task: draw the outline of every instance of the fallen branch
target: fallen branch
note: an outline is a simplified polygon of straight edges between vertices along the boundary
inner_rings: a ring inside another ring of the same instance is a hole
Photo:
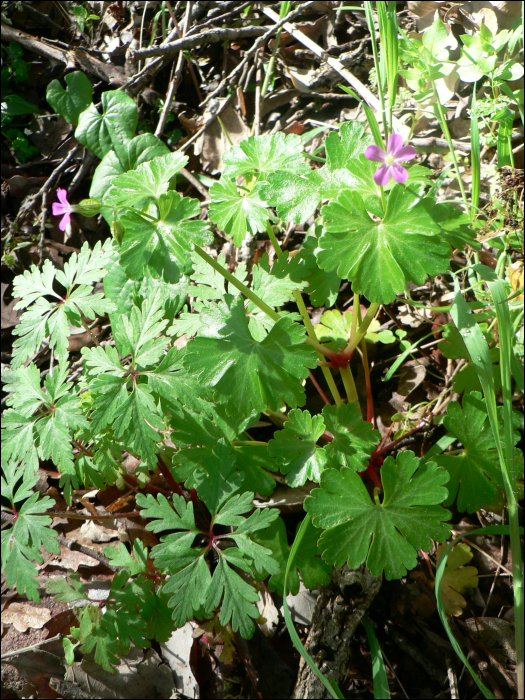
[[[149,48],[143,49],[138,49],[133,52],[133,57],[139,59],[156,56],[163,56],[175,54],[181,51],[193,48],[202,43],[214,43],[224,41],[264,35],[268,32],[268,27],[251,26],[246,27],[234,28],[216,28],[194,35],[186,36],[168,44],[163,44]]]
[[[349,71],[344,66],[339,60],[331,56],[302,32],[289,22],[285,22],[284,27],[292,36],[315,54],[340,74],[365,101],[377,112],[381,112],[381,106],[379,101],[365,85]],[[279,21],[279,15],[269,8],[264,6],[264,3],[260,3],[260,8],[263,13],[278,24],[275,25],[276,28],[283,23]],[[406,128],[398,119],[394,118],[393,122],[399,131]],[[290,15],[286,18],[290,20]]]

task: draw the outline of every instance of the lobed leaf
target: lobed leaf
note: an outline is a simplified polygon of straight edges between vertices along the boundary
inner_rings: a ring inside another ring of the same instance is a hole
[[[438,235],[439,227],[420,204],[418,195],[400,185],[395,185],[389,194],[385,215],[380,221],[373,220],[368,213],[364,202],[358,191],[343,190],[336,199],[323,207],[324,229],[319,242],[320,250],[317,254],[318,265],[326,270],[336,269],[338,275],[351,281],[353,292],[365,295],[371,302],[388,303],[395,299],[395,295],[403,291],[408,280],[421,285],[428,275],[434,275],[447,270],[449,246]]]
[[[223,320],[205,329],[205,334],[190,341],[184,360],[184,367],[192,373],[198,375],[203,386],[215,386],[227,400],[234,400],[242,411],[249,415],[252,408],[261,411],[268,406],[274,410],[279,409],[284,399],[292,408],[305,402],[305,396],[301,380],[308,376],[308,367],[314,367],[316,363],[315,351],[304,343],[304,330],[286,317],[279,319],[265,338],[260,342],[254,339],[249,330],[242,299],[235,300],[227,294]]]
[[[309,171],[310,167],[304,160],[302,143],[300,137],[295,134],[286,135],[280,133],[256,136],[252,136],[242,142],[237,146],[233,146],[223,154],[224,170],[224,175],[231,177],[250,174],[265,175],[280,170],[296,173],[304,173]]]
[[[325,561],[339,567],[347,562],[348,568],[356,568],[365,561],[372,574],[378,577],[384,570],[386,579],[400,578],[417,565],[417,549],[428,551],[432,546],[432,538],[442,542],[448,538],[451,529],[442,522],[450,518],[450,512],[438,505],[446,498],[447,490],[442,485],[448,481],[447,471],[430,461],[419,468],[419,461],[411,450],[399,454],[396,462],[391,456],[386,459],[381,470],[384,492],[383,503],[372,501],[360,477],[350,468],[326,469],[321,476],[321,487],[312,491],[305,501],[305,509],[312,514],[314,524],[324,530],[319,542]]]

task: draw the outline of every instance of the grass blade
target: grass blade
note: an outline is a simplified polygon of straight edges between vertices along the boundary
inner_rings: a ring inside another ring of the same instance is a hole
[[[497,159],[498,167],[509,166],[513,166],[513,156],[511,146],[511,137],[514,114],[508,107],[505,107],[499,118],[499,122],[497,144]]]
[[[438,611],[444,628],[455,651],[458,656],[467,668],[478,687],[485,697],[493,700],[495,697],[486,687],[478,677],[470,665],[450,628],[441,594],[441,581],[450,551],[459,540],[468,535],[485,534],[509,534],[509,526],[501,526],[490,526],[476,529],[457,537],[446,545],[442,551],[436,571],[435,586],[435,591]],[[520,532],[523,533],[523,527]]]
[[[306,662],[310,668],[317,676],[334,699],[343,699],[343,695],[335,682],[331,683],[329,679],[321,672],[306,650],[299,637],[296,631],[292,620],[290,614],[286,598],[287,582],[290,570],[297,551],[306,531],[312,516],[308,514],[303,520],[297,533],[289,555],[286,567],[284,579],[283,602],[283,609],[285,622],[292,641],[294,645]]]
[[[523,574],[521,566],[521,545],[518,530],[519,526],[517,504],[515,489],[517,475],[513,431],[512,387],[511,382],[512,342],[512,327],[506,291],[503,281],[488,267],[476,264],[475,269],[486,281],[493,298],[497,318],[500,347],[500,366],[501,372],[504,418],[504,434],[505,456],[504,460],[499,440],[498,448],[507,500],[511,543],[515,617],[515,635],[517,660],[518,696],[524,696],[524,673],[523,662],[524,650],[523,595]]]
[[[476,84],[474,82],[472,99],[470,124],[471,132],[471,169],[472,175],[471,198],[471,217],[474,218],[479,205],[480,183],[480,142],[479,137],[478,118],[473,114],[476,104]]]
[[[516,497],[514,491],[515,480],[514,453],[514,446],[512,434],[512,400],[510,378],[510,362],[511,352],[510,333],[511,325],[505,289],[502,282],[491,269],[481,265],[476,265],[476,272],[486,279],[494,299],[500,334],[500,356],[504,403],[505,456],[499,429],[490,350],[481,330],[462,295],[457,277],[454,278],[455,294],[454,302],[450,312],[455,325],[462,336],[482,387],[490,423],[500,464],[501,472],[507,498],[513,568],[513,582],[516,623],[515,627],[518,683],[518,695],[523,696],[524,687],[523,668],[524,635],[523,626],[523,575],[521,569],[521,546],[518,530],[518,518]],[[507,465],[506,456],[511,459]]]
[[[367,103],[360,98],[353,90],[344,85],[340,84],[338,86],[347,93],[351,95],[360,102],[363,108],[372,134],[374,138],[374,142],[381,148],[385,149],[385,144],[381,135],[376,117]]]
[[[386,673],[385,666],[381,649],[372,626],[368,619],[364,616],[361,620],[366,631],[369,643],[372,660],[372,667],[374,694],[374,700],[390,700],[390,696],[388,680]]]
[[[387,139],[388,130],[385,107],[384,92],[381,76],[381,71],[375,36],[375,29],[373,15],[372,2],[369,0],[365,0],[364,5],[366,19],[370,34],[377,79],[378,91],[381,109],[385,140]]]
[[[376,3],[376,7],[378,15],[379,28],[381,43],[380,66],[384,65],[385,76],[388,89],[388,105],[390,118],[391,117],[397,94],[398,70],[398,30],[397,21],[396,2],[390,0],[385,7],[385,3]],[[390,119],[390,129],[392,127]]]

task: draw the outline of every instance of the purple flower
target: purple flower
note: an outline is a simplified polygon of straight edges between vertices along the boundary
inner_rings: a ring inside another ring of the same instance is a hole
[[[397,183],[404,183],[408,177],[408,173],[406,169],[400,165],[400,161],[407,161],[416,157],[416,151],[411,145],[403,146],[403,139],[401,135],[392,133],[389,137],[386,153],[383,149],[376,145],[371,145],[366,148],[364,153],[366,158],[370,160],[383,163],[376,171],[373,176],[376,183],[381,186],[385,186],[388,182],[391,176]]]
[[[52,207],[52,214],[55,216],[63,216],[59,223],[59,227],[61,231],[65,230],[71,219],[72,206],[67,199],[67,190],[60,188],[57,191],[58,202],[53,202]]]

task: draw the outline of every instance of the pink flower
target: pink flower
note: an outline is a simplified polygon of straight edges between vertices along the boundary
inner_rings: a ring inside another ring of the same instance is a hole
[[[67,190],[60,188],[57,191],[58,202],[53,202],[52,207],[52,212],[53,216],[63,216],[59,223],[59,227],[61,231],[65,230],[71,219],[72,206],[67,199]]]
[[[403,146],[403,139],[401,135],[392,133],[389,137],[386,152],[377,145],[371,145],[366,148],[364,153],[366,158],[370,160],[383,163],[376,171],[373,176],[376,183],[381,186],[385,186],[388,182],[391,176],[397,183],[404,183],[408,177],[408,173],[406,169],[400,165],[400,161],[407,161],[413,159],[417,155],[415,150],[411,145]]]

